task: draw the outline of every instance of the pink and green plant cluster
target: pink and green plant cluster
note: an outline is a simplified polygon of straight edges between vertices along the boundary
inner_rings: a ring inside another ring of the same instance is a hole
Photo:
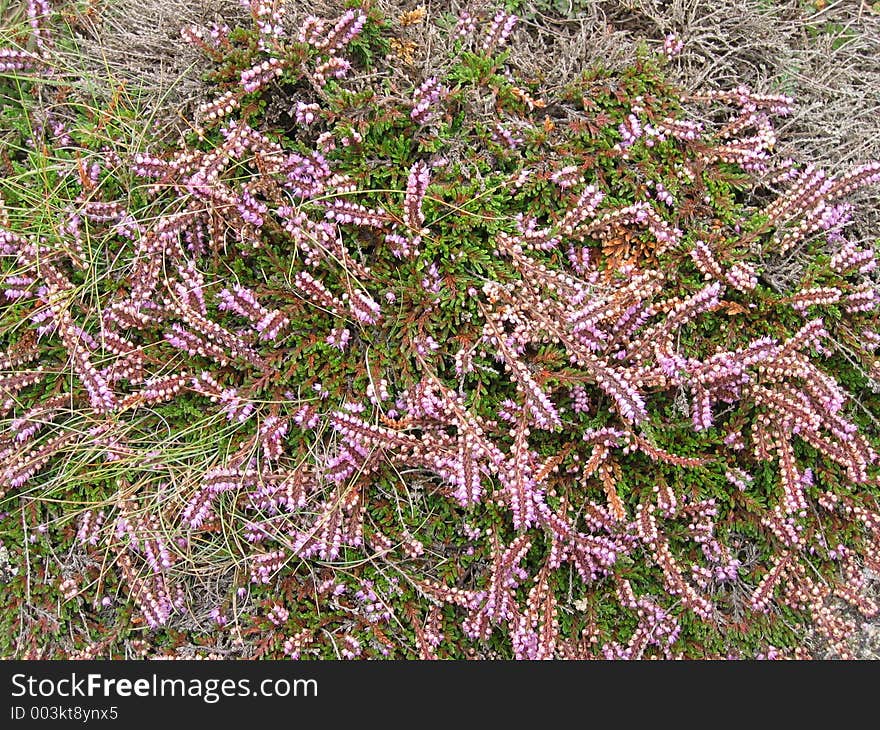
[[[113,109],[80,101],[53,57],[55,17],[48,5],[31,2],[31,26],[0,52],[0,91],[9,102],[0,116],[0,261],[4,302],[0,311],[0,449],[1,537],[16,561],[5,597],[2,650],[22,656],[176,656],[183,646],[250,657],[592,658],[805,656],[806,626],[844,657],[855,614],[876,615],[868,577],[880,568],[880,512],[877,507],[878,297],[874,251],[849,234],[855,192],[880,182],[880,164],[868,162],[839,177],[776,154],[775,122],[795,101],[742,88],[686,95],[663,79],[678,39],[617,75],[592,67],[561,92],[521,78],[507,51],[529,31],[504,11],[447,18],[453,53],[426,76],[394,55],[392,43],[408,30],[363,3],[293,23],[280,3],[252,1],[252,28],[185,28],[185,39],[217,63],[208,80],[215,94],[197,109],[180,141],[153,138],[143,111],[118,99]],[[795,268],[784,287],[773,273]]]

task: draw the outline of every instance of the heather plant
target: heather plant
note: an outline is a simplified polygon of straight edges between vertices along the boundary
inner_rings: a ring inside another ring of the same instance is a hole
[[[411,28],[432,20],[417,12],[390,19],[367,3],[352,3],[332,17],[287,17],[283,3],[252,1],[250,27],[185,27],[182,36],[217,64],[207,79],[215,93],[199,107],[179,141],[152,135],[151,119],[122,91],[109,108],[71,94],[65,68],[54,62],[53,44],[68,42],[47,4],[30,3],[27,24],[0,52],[0,92],[4,94],[0,237],[3,284],[0,473],[6,529],[52,545],[53,560],[14,576],[10,607],[54,586],[64,604],[75,656],[178,655],[185,645],[255,657],[588,658],[805,656],[802,633],[809,624],[843,657],[856,612],[875,615],[868,577],[880,568],[880,514],[877,510],[877,296],[874,251],[847,235],[856,191],[880,181],[880,163],[867,162],[840,176],[776,154],[775,120],[790,113],[794,99],[740,87],[686,94],[664,79],[664,68],[682,47],[674,36],[619,75],[591,67],[562,90],[520,76],[507,51],[526,31],[508,11],[471,8],[436,20],[449,33],[451,54],[422,74],[408,56]],[[35,635],[29,655],[54,653]]]

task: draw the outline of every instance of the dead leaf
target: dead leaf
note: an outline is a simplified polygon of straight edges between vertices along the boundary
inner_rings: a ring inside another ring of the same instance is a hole
[[[726,313],[730,316],[747,313],[748,309],[740,304],[732,301],[723,300],[721,303],[724,308]]]

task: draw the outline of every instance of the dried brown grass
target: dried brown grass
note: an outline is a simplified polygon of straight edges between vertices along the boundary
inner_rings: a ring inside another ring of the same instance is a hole
[[[783,91],[796,96],[796,113],[781,125],[782,153],[819,162],[834,172],[880,155],[880,15],[867,10],[861,0],[837,0],[818,10],[802,0],[734,0],[716,4],[701,0],[573,0],[570,18],[548,11],[549,1],[526,0],[510,60],[532,77],[539,78],[552,90],[598,62],[612,68],[626,65],[643,42],[657,47],[666,33],[677,32],[686,42],[685,49],[671,67],[686,89],[727,88],[743,83],[759,91]],[[200,77],[209,65],[179,37],[183,25],[225,21],[232,24],[244,17],[244,8],[235,0],[113,0],[96,16],[82,21],[76,58],[67,58],[69,66],[83,69],[82,81],[94,91],[105,85],[109,94],[120,81],[167,117],[184,114],[209,93]],[[414,64],[399,63],[398,73],[407,76],[427,76],[441,71],[450,61],[450,42],[436,20],[453,17],[461,8],[488,4],[435,0],[374,0],[373,4],[392,18],[422,5],[427,12],[425,21],[398,30],[400,38],[414,44]],[[341,0],[319,0],[306,4],[289,2],[288,23],[292,29],[306,13],[339,13]]]

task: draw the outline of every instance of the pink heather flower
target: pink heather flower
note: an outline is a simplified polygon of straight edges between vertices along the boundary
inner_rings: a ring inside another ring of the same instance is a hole
[[[569,392],[572,402],[572,410],[576,413],[589,413],[591,409],[591,401],[584,386],[580,385],[576,385],[571,388]]]
[[[598,207],[604,198],[604,194],[593,185],[588,185],[582,192],[575,203],[566,213],[561,223],[561,232],[567,235],[572,234],[577,227],[585,222],[595,218]],[[617,211],[616,215],[626,215],[633,210],[633,206]]]
[[[845,297],[845,303],[844,308],[847,313],[867,312],[871,311],[875,308],[880,297],[877,290],[869,283],[865,283],[860,285]]]
[[[281,330],[289,324],[288,318],[281,314],[279,310],[266,311],[262,318],[254,325],[254,329],[258,332],[261,340],[268,341],[274,340],[278,335]]]
[[[259,554],[250,558],[250,572],[251,582],[255,583],[268,584],[274,574],[284,566],[286,555],[283,550],[276,550],[271,552]]]
[[[209,615],[211,619],[215,622],[218,627],[224,627],[228,622],[228,618],[224,616],[222,611],[219,607],[215,607],[210,611]]]
[[[440,292],[442,281],[437,265],[433,261],[421,280],[421,285],[424,290],[431,293],[436,294]]]
[[[292,659],[296,660],[300,658],[302,650],[312,639],[312,635],[310,629],[305,629],[292,636],[287,638],[284,643],[283,648],[284,653]]]
[[[77,538],[80,542],[92,545],[96,545],[100,536],[100,529],[104,522],[105,518],[104,510],[97,512],[88,509],[80,518],[79,525],[77,532]]]
[[[215,41],[228,37],[231,32],[231,28],[227,24],[214,22],[212,21],[208,27],[208,37]]]
[[[472,525],[466,522],[462,526],[462,531],[465,536],[470,540],[475,541],[481,537],[482,533],[481,529]]]
[[[430,124],[440,115],[439,103],[448,95],[448,90],[440,83],[436,77],[431,77],[414,90],[412,101],[413,107],[410,115],[413,121],[423,126]]]
[[[334,220],[339,223],[381,228],[387,223],[388,217],[383,209],[369,209],[359,204],[337,199],[328,204],[325,216],[328,220]]]
[[[415,343],[416,352],[420,355],[424,357],[440,349],[440,345],[434,338],[429,335],[425,335],[423,338],[419,338]]]
[[[463,38],[467,36],[475,34],[478,28],[479,21],[477,17],[462,9],[458,17],[456,27],[454,32],[457,37]]]
[[[285,35],[282,23],[284,16],[284,4],[275,2],[271,0],[243,0],[242,4],[248,7],[261,35],[278,39]]]
[[[268,206],[263,202],[258,200],[245,188],[241,193],[240,201],[236,205],[238,211],[244,220],[257,228],[263,226],[264,217],[268,210]]]
[[[274,625],[279,626],[285,623],[289,617],[289,612],[282,606],[278,604],[273,604],[272,608],[267,612],[267,617]]]
[[[12,421],[10,425],[11,430],[15,432],[15,438],[17,442],[22,443],[31,439],[31,437],[41,429],[44,425],[41,421],[37,420],[30,421],[26,416]]]
[[[340,351],[344,351],[350,339],[350,331],[346,328],[333,328],[325,341],[327,344],[340,350]]]
[[[380,403],[389,399],[388,382],[384,378],[379,380],[375,386],[372,382],[368,383],[366,390],[366,394],[369,399],[374,405],[378,405]]]
[[[348,302],[349,310],[354,317],[360,322],[364,324],[375,324],[379,319],[381,315],[381,306],[368,294],[355,289],[348,295],[344,295]]]
[[[66,600],[71,600],[79,594],[79,588],[76,582],[73,578],[66,578],[60,582],[59,589]]]
[[[298,42],[308,44],[316,47],[320,47],[322,37],[325,33],[327,22],[323,19],[313,15],[309,15],[302,21],[297,38]]]
[[[525,216],[520,212],[514,218],[518,232],[522,235],[523,241],[529,248],[537,250],[546,251],[554,249],[560,243],[560,236],[553,236],[551,227],[547,227],[539,229],[537,221],[533,216]]]
[[[240,80],[242,87],[245,92],[250,93],[257,91],[274,79],[282,75],[284,71],[285,62],[276,58],[270,58],[252,67],[241,72]]]
[[[297,102],[295,109],[295,119],[297,123],[304,125],[311,125],[315,120],[317,115],[320,111],[320,106],[317,104],[307,104],[303,102]]]
[[[534,169],[524,168],[517,173],[511,180],[510,182],[515,189],[521,189],[534,175]]]
[[[684,42],[674,33],[670,33],[665,38],[663,44],[663,53],[667,58],[671,58],[679,54],[683,50]]]
[[[569,165],[558,170],[550,176],[551,181],[564,190],[568,189],[582,183],[584,179],[577,165]]]
[[[670,207],[674,207],[675,201],[671,193],[665,188],[661,182],[657,182],[654,187],[657,199]]]
[[[758,282],[757,271],[754,266],[746,262],[738,262],[730,268],[725,277],[725,279],[730,286],[742,292],[749,292],[755,289]]]
[[[316,140],[316,147],[325,153],[330,153],[336,149],[335,139],[333,133],[328,131],[320,134]]]
[[[522,412],[521,406],[511,399],[505,399],[499,404],[498,413],[499,418],[510,423],[516,423],[521,416]]]
[[[570,246],[567,252],[567,257],[574,271],[580,276],[586,276],[589,272],[591,268],[589,247],[585,246],[578,247]]]
[[[407,227],[418,232],[422,228],[425,218],[422,208],[422,204],[428,186],[430,182],[430,168],[422,161],[417,161],[411,169],[408,178],[404,204],[404,222]]]
[[[822,212],[818,222],[819,227],[823,230],[831,232],[838,232],[850,222],[852,218],[852,205],[848,203],[827,206]]]
[[[474,368],[473,361],[473,350],[462,346],[455,354],[455,370],[457,375],[462,376],[467,373],[473,372]]]
[[[520,136],[515,134],[502,124],[495,124],[492,129],[491,138],[493,142],[500,144],[511,150],[516,150],[522,143],[524,139]]]
[[[729,483],[736,487],[740,491],[745,491],[754,479],[749,474],[738,468],[732,468],[725,473],[725,476]]]
[[[880,333],[874,331],[869,329],[862,330],[861,336],[865,343],[870,349],[872,351],[880,348]]]
[[[296,424],[305,429],[314,429],[319,424],[320,420],[319,414],[315,409],[308,405],[304,405],[299,408],[293,413],[292,418]]]
[[[288,431],[289,427],[287,421],[271,414],[270,416],[266,417],[260,427],[260,434],[263,451],[266,458],[270,460],[277,460],[281,455],[283,451],[283,441]]]
[[[50,131],[55,143],[59,147],[67,147],[73,145],[73,140],[69,134],[66,126],[62,121],[51,116],[47,115],[47,121]]]
[[[421,236],[416,236],[409,238],[396,232],[392,232],[385,235],[385,240],[394,256],[398,258],[412,258],[418,255],[419,251],[418,247],[421,241]]]
[[[234,312],[250,321],[262,340],[273,340],[284,326],[288,325],[289,320],[277,310],[268,310],[258,302],[253,292],[241,286],[235,286],[232,290],[224,289],[219,292],[218,297],[220,301],[217,308],[222,311],[226,310]]]
[[[334,56],[316,67],[312,77],[315,83],[319,86],[324,86],[330,77],[338,79],[344,78],[348,74],[352,67],[349,61],[343,58]]]
[[[227,310],[235,312],[241,316],[255,320],[258,320],[262,315],[262,308],[252,291],[240,286],[235,286],[232,291],[225,289],[221,290],[218,295],[219,303],[217,308],[221,311]]]
[[[29,291],[29,287],[34,284],[36,280],[30,276],[21,276],[11,275],[6,277],[4,283],[7,288],[3,291],[7,299],[17,299],[32,296],[32,292]]]
[[[512,32],[518,21],[518,16],[499,10],[493,18],[485,37],[481,47],[484,52],[491,52],[504,45]]]
[[[362,652],[362,648],[360,642],[353,636],[347,635],[343,637],[342,643],[341,654],[344,659],[352,660],[358,658]]]
[[[319,152],[315,151],[306,156],[290,152],[283,165],[287,186],[294,195],[298,197],[309,198],[321,194],[324,190],[328,180],[331,176],[331,170],[324,156]],[[294,236],[297,231],[288,229]],[[308,223],[304,217],[301,222]]]
[[[218,397],[219,402],[223,403],[222,411],[226,414],[228,420],[243,423],[248,420],[254,411],[255,407],[253,403],[245,400],[240,397],[235,389],[231,388],[227,388],[222,391]]]
[[[876,269],[876,262],[874,253],[870,248],[862,249],[855,244],[846,240],[839,250],[832,255],[830,264],[832,269],[839,274],[843,274],[855,271],[861,274],[867,274]]]
[[[633,145],[643,134],[643,128],[638,118],[633,114],[629,114],[625,120],[619,125],[618,130],[622,139],[618,146],[620,149],[625,149]]]
[[[355,38],[362,30],[366,22],[367,16],[359,9],[349,9],[341,16],[332,29],[325,34],[318,45],[321,49],[332,54]]]
[[[361,604],[361,610],[367,620],[372,623],[376,623],[391,620],[391,612],[379,598],[374,589],[374,584],[369,580],[362,580],[358,591],[354,594],[354,598]]]
[[[34,54],[29,52],[10,49],[0,49],[0,73],[6,73],[20,71],[33,71],[40,67],[43,63],[39,57]]]
[[[645,132],[660,141],[664,141],[668,136],[685,141],[694,141],[698,139],[703,131],[703,125],[699,123],[688,120],[682,120],[667,117],[660,120],[651,125],[647,125]]]
[[[203,44],[214,49],[220,48],[224,40],[228,39],[231,29],[227,24],[212,22],[208,27],[202,27],[193,24],[187,25],[182,28],[180,34],[183,39],[192,45],[197,47]]]

